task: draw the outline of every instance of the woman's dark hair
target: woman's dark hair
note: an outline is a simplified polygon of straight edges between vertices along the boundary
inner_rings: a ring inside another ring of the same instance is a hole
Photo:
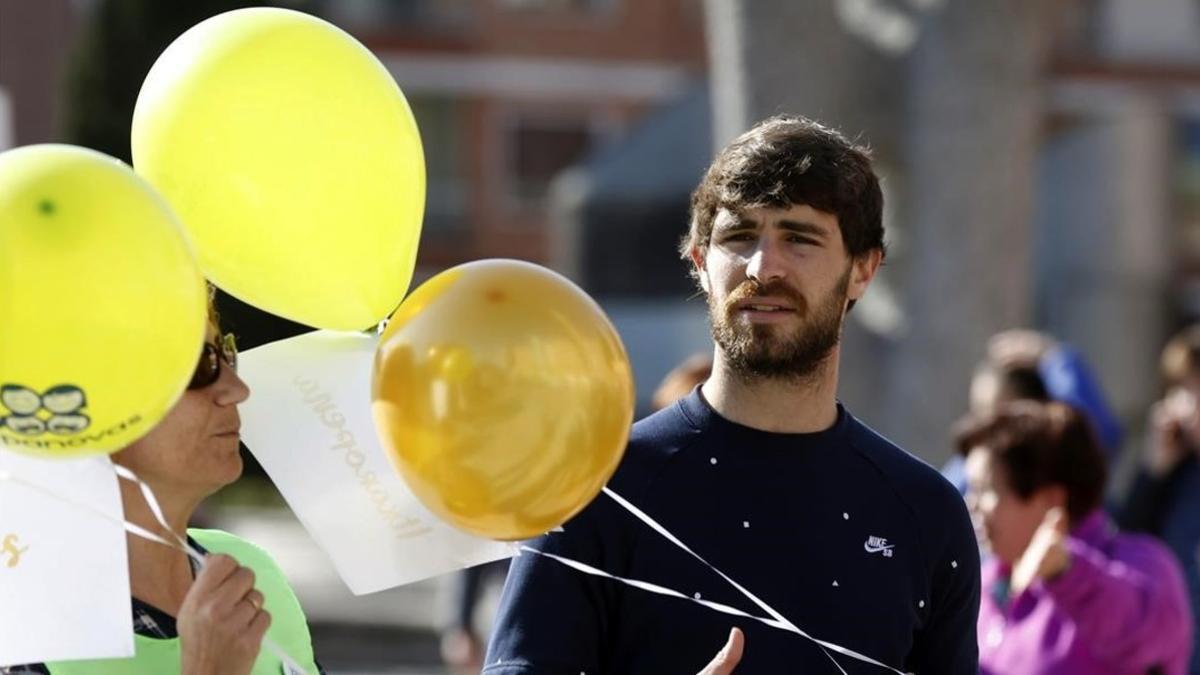
[[[1027,400],[1043,402],[1049,402],[1051,398],[1040,373],[1036,365],[1020,363],[998,363],[989,361],[978,367],[975,377],[986,376],[994,377],[1000,390],[1004,393],[1006,400]]]
[[[1101,505],[1107,474],[1105,458],[1089,422],[1083,414],[1066,404],[1054,402],[1015,401],[1000,405],[994,412],[962,422],[956,437],[956,450],[964,458],[977,448],[991,451],[994,464],[1002,466],[1010,487],[1021,499],[1027,500],[1039,489],[1055,485],[1064,487],[1067,497],[1066,508],[1070,522],[1077,523]]]

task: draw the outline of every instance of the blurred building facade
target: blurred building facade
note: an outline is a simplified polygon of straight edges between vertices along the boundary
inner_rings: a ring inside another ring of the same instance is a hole
[[[63,99],[62,77],[80,21],[80,8],[69,0],[45,0],[41,2],[23,2],[19,0],[0,0],[0,151],[16,146],[60,140],[59,128]]]
[[[387,65],[408,98],[424,137],[429,179],[427,214],[419,263],[426,274],[468,260],[486,257],[515,257],[550,264],[553,241],[548,195],[555,175],[622,135],[640,116],[681,96],[696,79],[704,77],[706,58],[702,4],[697,0],[635,2],[628,0],[414,0],[410,1],[338,0],[316,3],[314,10],[358,36]]]

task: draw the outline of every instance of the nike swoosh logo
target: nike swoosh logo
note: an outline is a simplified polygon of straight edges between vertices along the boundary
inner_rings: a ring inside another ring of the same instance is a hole
[[[874,553],[892,549],[894,545],[875,546],[868,543],[864,543],[864,550],[869,553]]]

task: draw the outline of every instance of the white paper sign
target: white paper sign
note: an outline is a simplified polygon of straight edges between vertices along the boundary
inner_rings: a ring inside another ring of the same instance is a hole
[[[240,355],[239,374],[251,388],[250,400],[241,405],[243,440],[270,476],[302,524],[332,560],[339,575],[354,594],[359,595],[395,587],[462,568],[511,556],[514,552],[512,545],[471,536],[444,523],[422,506],[394,470],[378,440],[371,415],[370,386],[376,338],[360,334],[319,331],[256,348]]]
[[[0,450],[0,666],[37,662],[130,657],[134,654],[134,646],[126,540],[117,478],[106,456],[60,461],[35,458]]]

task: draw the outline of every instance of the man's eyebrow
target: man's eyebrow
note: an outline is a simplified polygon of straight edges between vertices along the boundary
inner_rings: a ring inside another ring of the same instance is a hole
[[[751,218],[743,216],[734,216],[731,218],[719,219],[714,228],[715,231],[729,231],[754,230],[758,228],[759,224]]]
[[[827,229],[814,223],[803,221],[784,219],[777,222],[780,228],[798,233],[813,235],[822,238],[826,238],[830,235]]]

